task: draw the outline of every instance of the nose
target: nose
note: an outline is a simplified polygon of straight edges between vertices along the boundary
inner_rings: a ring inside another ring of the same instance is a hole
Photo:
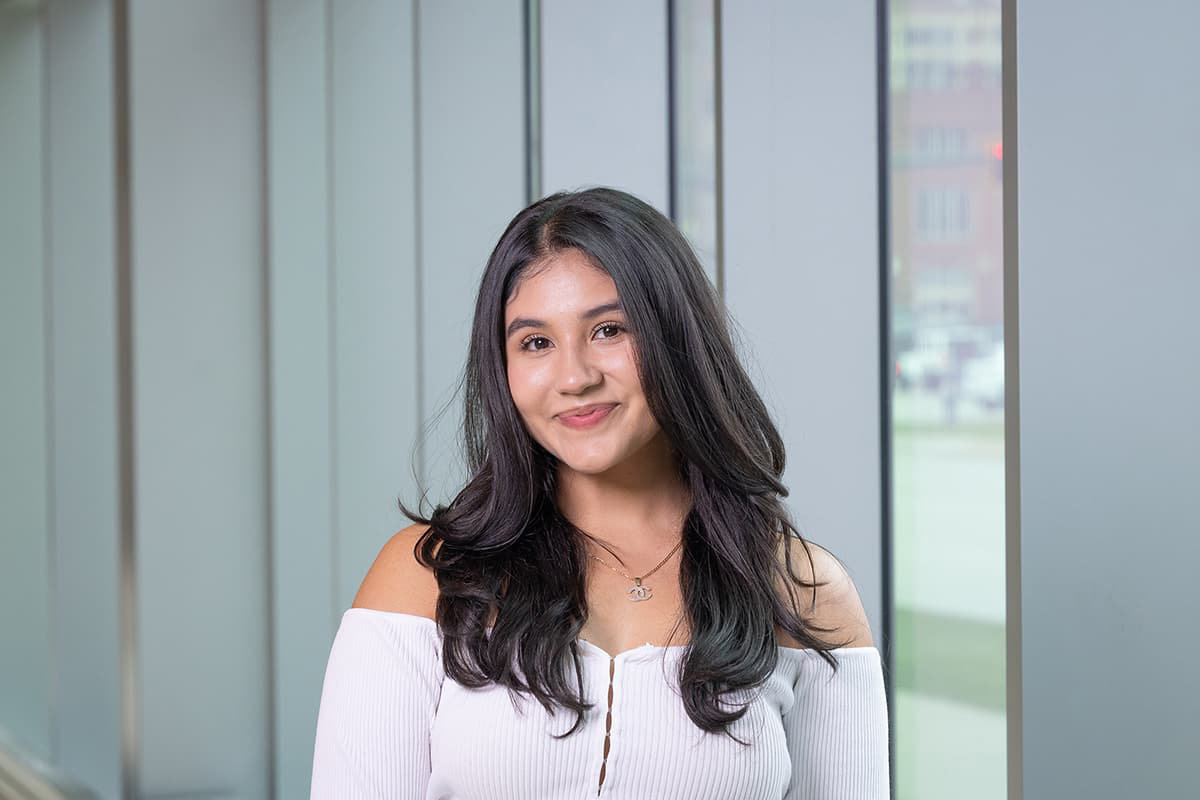
[[[560,351],[557,378],[557,390],[565,394],[575,394],[585,391],[600,382],[603,374],[592,361],[589,347],[586,343],[579,347],[563,347]]]

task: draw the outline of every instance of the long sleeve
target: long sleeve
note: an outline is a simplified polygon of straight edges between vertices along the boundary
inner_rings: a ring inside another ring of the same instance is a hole
[[[326,666],[316,729],[311,788],[312,800],[332,798],[339,800],[424,800],[431,773],[430,732],[441,691],[443,677],[436,622],[415,615],[351,608],[343,614]]]
[[[887,800],[889,793],[888,717],[881,662],[878,650],[873,647],[850,647],[832,651],[839,663],[837,673],[814,651],[793,650],[801,661],[795,687],[795,702],[782,716],[792,767],[792,777],[783,800]]]

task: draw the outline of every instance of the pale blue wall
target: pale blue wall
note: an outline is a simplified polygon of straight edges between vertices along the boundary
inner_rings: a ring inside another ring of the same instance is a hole
[[[52,450],[52,562],[49,579],[53,640],[55,763],[108,798],[119,792],[121,738],[119,556],[118,360],[116,247],[113,106],[113,32],[110,14],[104,3],[59,3],[48,5],[45,21],[48,51],[46,81],[48,158],[46,162],[48,258],[45,263],[50,313],[51,426],[47,434]]]
[[[1157,0],[1139,4],[1091,3],[1085,16],[1071,3],[1022,3],[1016,10],[1015,106],[1016,216],[1007,220],[1017,244],[1007,267],[1018,280],[1019,372],[1019,477],[1019,518],[1020,620],[1011,619],[1024,686],[1018,708],[1010,701],[1010,721],[1023,717],[1023,742],[1018,741],[1025,799],[1194,796],[1200,739],[1196,577],[1200,556],[1200,339],[1196,325],[1200,264],[1195,233],[1200,214],[1200,157],[1194,145],[1200,132],[1200,50],[1194,45],[1200,6]]]
[[[262,797],[267,787],[269,712],[267,574],[267,435],[263,198],[259,7],[237,0],[204,3],[147,0],[129,4],[129,25],[132,326],[135,580],[136,584],[140,791],[148,796],[200,792]]]
[[[784,481],[792,491],[786,501],[803,535],[835,552],[853,575],[878,643],[883,646],[880,402],[879,263],[875,10],[872,3],[837,3],[813,7],[784,0],[758,0],[748,3],[726,3],[723,10],[725,246],[724,275],[726,303],[738,324],[749,363],[782,432],[788,455]]]
[[[542,0],[542,73],[544,194],[603,183],[632,193],[668,214],[667,16],[666,4],[631,0],[597,3],[586,0]]]
[[[0,717],[30,751],[45,757],[52,752],[51,607],[46,581],[49,573],[51,490],[47,474],[52,456],[46,433],[49,395],[46,329],[49,315],[44,274],[45,249],[43,163],[44,139],[43,88],[44,43],[40,17],[26,8],[6,11],[0,30],[0,200],[0,242],[4,247],[0,277],[0,352],[4,363],[0,440],[4,443],[0,460],[0,508],[4,509],[5,534],[0,538],[0,631],[6,632],[0,652],[0,673],[9,685],[18,684],[23,691],[0,690]]]

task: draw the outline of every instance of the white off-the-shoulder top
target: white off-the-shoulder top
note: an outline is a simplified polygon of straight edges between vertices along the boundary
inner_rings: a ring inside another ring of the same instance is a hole
[[[516,705],[502,685],[472,690],[446,678],[441,661],[441,632],[434,619],[402,613],[353,608],[344,613],[327,662],[316,730],[311,792],[314,799],[465,800],[698,800],[883,800],[889,796],[888,719],[880,655],[874,646],[834,649],[840,667],[836,672],[812,650],[780,646],[777,668],[758,693],[743,694],[738,702],[754,697],[746,713],[729,731],[750,746],[699,729],[685,713],[674,670],[686,647],[646,645],[614,655],[580,638],[585,700],[595,704],[581,729],[562,739],[551,738],[569,729],[576,715],[561,709],[553,717],[534,697],[518,695]]]

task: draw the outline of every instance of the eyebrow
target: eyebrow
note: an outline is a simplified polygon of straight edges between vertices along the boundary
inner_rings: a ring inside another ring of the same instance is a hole
[[[543,320],[521,317],[517,317],[509,324],[506,333],[506,339],[510,337],[517,331],[523,328],[530,328],[545,327],[547,323]],[[595,307],[580,314],[580,319],[585,320],[593,318],[602,314],[614,311],[623,311],[619,301],[613,301]]]

